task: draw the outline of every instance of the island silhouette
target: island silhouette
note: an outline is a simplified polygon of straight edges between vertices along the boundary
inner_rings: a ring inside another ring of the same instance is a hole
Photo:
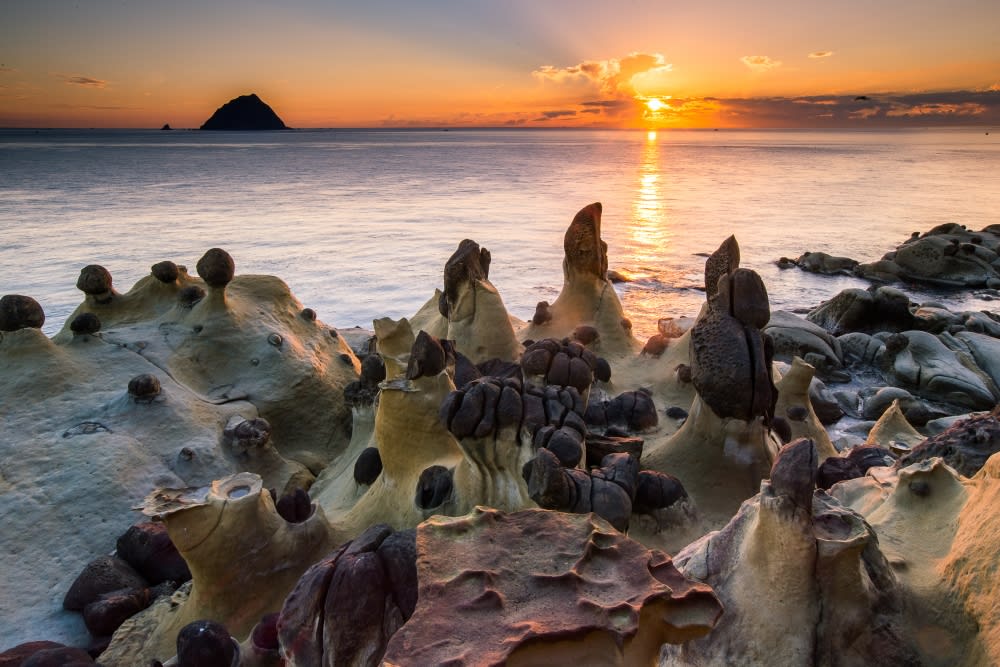
[[[255,130],[278,130],[289,129],[268,104],[262,101],[254,92],[248,95],[243,95],[229,101],[216,110],[208,120],[201,126],[200,130],[234,130],[238,131]]]

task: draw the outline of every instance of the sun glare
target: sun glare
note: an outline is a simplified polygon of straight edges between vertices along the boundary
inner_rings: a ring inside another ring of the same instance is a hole
[[[664,101],[658,98],[651,98],[645,101],[647,108],[651,111],[656,112],[662,110],[668,106]]]

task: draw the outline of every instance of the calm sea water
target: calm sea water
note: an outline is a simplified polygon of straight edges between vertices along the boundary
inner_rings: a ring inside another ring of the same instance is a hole
[[[46,332],[55,333],[82,298],[74,286],[80,267],[97,262],[112,271],[117,289],[124,292],[156,262],[169,259],[192,268],[204,250],[217,245],[234,255],[238,272],[278,274],[327,324],[369,326],[373,317],[410,315],[442,285],[443,265],[462,239],[472,238],[492,251],[491,278],[512,314],[527,319],[540,299],[553,300],[561,285],[562,235],[577,209],[595,200],[604,203],[603,236],[609,247],[609,267],[634,273],[639,279],[618,289],[640,335],[653,334],[658,317],[695,315],[704,299],[701,290],[704,256],[731,233],[741,242],[743,264],[762,273],[774,308],[801,308],[814,305],[846,287],[865,284],[852,278],[827,278],[776,269],[774,260],[813,249],[871,262],[915,232],[949,221],[977,229],[1000,220],[1000,133],[969,130],[884,132],[732,131],[609,132],[605,131],[300,131],[250,134],[189,131],[35,131],[0,130],[0,293],[29,294],[47,310]],[[956,307],[990,309],[989,295],[951,295],[913,289],[915,300],[946,299]]]

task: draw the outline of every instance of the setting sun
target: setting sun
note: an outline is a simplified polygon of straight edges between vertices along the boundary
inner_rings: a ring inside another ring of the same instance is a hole
[[[664,101],[658,98],[652,98],[647,100],[646,100],[645,104],[650,111],[656,112],[668,107]]]

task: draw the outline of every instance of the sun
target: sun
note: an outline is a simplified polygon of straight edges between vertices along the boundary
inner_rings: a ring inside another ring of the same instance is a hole
[[[650,98],[645,101],[647,108],[654,113],[668,107],[668,105],[662,100],[658,98]]]

